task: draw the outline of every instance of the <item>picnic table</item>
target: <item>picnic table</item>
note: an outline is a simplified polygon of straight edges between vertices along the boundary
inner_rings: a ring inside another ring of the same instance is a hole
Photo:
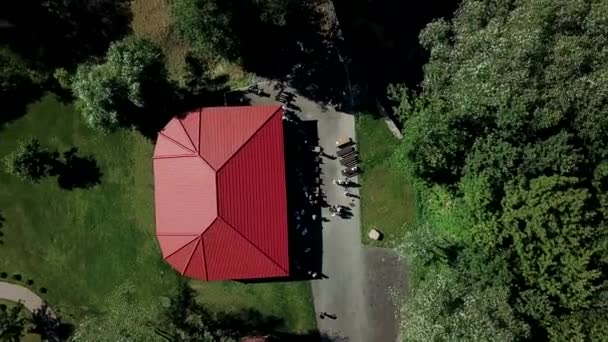
[[[344,158],[340,160],[340,164],[344,166],[346,166],[358,162],[358,158],[356,154],[354,154],[346,158]]]
[[[353,146],[348,146],[348,147],[341,149],[337,151],[337,155],[340,157],[342,157],[346,155],[355,151],[355,147]]]

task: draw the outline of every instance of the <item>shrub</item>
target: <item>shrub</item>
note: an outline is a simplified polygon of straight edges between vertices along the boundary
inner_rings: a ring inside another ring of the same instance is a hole
[[[19,274],[14,274],[13,277],[14,280],[20,281],[22,280],[22,276]]]
[[[37,182],[42,178],[48,175],[49,167],[50,154],[46,149],[42,147],[37,139],[32,137],[27,140],[20,142],[16,150],[6,156],[4,161],[7,172],[18,177],[23,180]]]
[[[9,275],[5,272],[1,272],[0,274],[0,278],[7,278],[8,276]]]

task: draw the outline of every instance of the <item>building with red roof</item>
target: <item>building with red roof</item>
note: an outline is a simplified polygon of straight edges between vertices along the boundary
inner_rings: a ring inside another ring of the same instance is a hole
[[[156,234],[164,259],[183,275],[202,280],[247,279],[289,276],[289,270],[285,162],[281,106],[244,106],[205,108],[189,113],[184,118],[173,118],[159,134],[153,157],[154,170],[156,219]]]

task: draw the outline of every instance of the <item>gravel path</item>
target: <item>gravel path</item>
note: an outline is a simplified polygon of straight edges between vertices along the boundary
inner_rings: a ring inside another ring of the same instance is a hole
[[[31,313],[39,309],[44,305],[45,301],[35,293],[23,286],[6,282],[0,282],[0,299],[4,299],[9,300],[15,302],[21,302]],[[54,315],[54,314],[49,307],[49,312]]]

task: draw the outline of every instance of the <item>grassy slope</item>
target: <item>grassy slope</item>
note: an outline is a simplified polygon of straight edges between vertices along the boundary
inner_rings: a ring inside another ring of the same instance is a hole
[[[185,58],[190,49],[187,43],[180,39],[172,27],[172,19],[170,13],[170,5],[168,0],[133,0],[132,5],[133,18],[132,25],[134,33],[140,36],[150,39],[160,46],[166,56],[167,68],[172,78],[178,81],[186,64]],[[228,79],[228,86],[232,88],[241,88],[250,84],[251,76],[238,65],[222,60],[217,60],[213,66],[212,75],[217,76],[227,75]]]
[[[147,303],[155,303],[175,285],[178,277],[172,269],[162,261],[154,235],[153,181],[151,165],[152,144],[137,133],[125,131],[106,136],[99,136],[83,125],[79,116],[70,105],[63,105],[52,96],[46,96],[42,102],[32,105],[27,115],[0,130],[0,157],[11,151],[19,139],[35,135],[43,145],[63,151],[76,146],[81,154],[94,156],[103,174],[101,184],[91,189],[68,191],[59,188],[54,177],[37,184],[24,183],[0,169],[0,212],[6,220],[2,229],[4,244],[0,246],[0,272],[21,274],[24,280],[33,279],[35,283],[29,287],[36,291],[41,287],[47,287],[48,293],[42,296],[67,319],[77,322],[85,315],[104,311],[107,297],[116,287],[128,281],[136,285],[137,300]],[[205,283],[193,282],[201,297],[214,310],[236,310],[251,308],[284,318],[286,331],[301,332],[316,328],[310,289],[307,283],[294,283],[244,284],[232,282]]]
[[[393,136],[382,119],[375,118],[370,115],[361,114],[357,118],[357,135],[364,172],[361,177],[362,238],[365,243],[380,246],[393,246],[401,237],[404,226],[414,222],[416,214],[416,198],[414,189],[406,175],[392,170],[389,165],[391,155],[395,149],[399,145],[399,141]],[[377,242],[368,238],[367,233],[372,227],[379,230],[385,235],[383,241]]]

